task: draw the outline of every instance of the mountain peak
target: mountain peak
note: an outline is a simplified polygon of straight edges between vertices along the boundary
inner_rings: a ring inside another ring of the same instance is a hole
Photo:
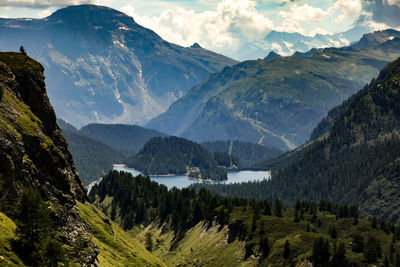
[[[354,47],[361,48],[363,48],[378,45],[394,39],[400,37],[400,32],[392,29],[386,29],[388,30],[376,31],[371,33],[365,34],[363,36],[358,43],[355,44]]]
[[[110,24],[115,24],[116,22],[120,22],[128,25],[136,22],[133,18],[117,10],[108,7],[88,4],[83,5],[78,5],[70,6],[58,10],[48,17],[48,21],[60,22],[64,22],[70,25],[98,25],[100,26]]]
[[[202,48],[196,41],[190,48]]]
[[[277,53],[273,51],[272,51],[264,58],[267,59],[274,59],[279,58],[282,56]]]

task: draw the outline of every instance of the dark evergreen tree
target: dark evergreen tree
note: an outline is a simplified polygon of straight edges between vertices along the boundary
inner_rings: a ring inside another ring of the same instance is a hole
[[[283,256],[286,260],[287,259],[290,257],[291,253],[290,244],[288,240],[286,240],[284,245]]]
[[[330,255],[329,240],[325,239],[321,237],[314,241],[311,259],[314,266],[317,267],[323,267],[328,266],[329,262]]]
[[[372,236],[369,236],[366,243],[365,242],[364,251],[364,256],[365,260],[369,263],[373,263],[377,262],[378,258],[382,257],[381,252],[381,246],[379,240]]]
[[[364,239],[361,235],[357,234],[353,236],[352,243],[352,251],[358,253],[360,253],[364,251]]]
[[[265,258],[269,255],[270,249],[269,241],[267,236],[266,235],[262,235],[260,239],[259,245],[261,253],[263,258]]]
[[[24,46],[20,46],[20,53],[24,55],[28,55],[27,54],[25,50]]]
[[[147,232],[146,235],[146,249],[150,251],[154,250],[153,249],[153,244],[152,237],[150,232]]]
[[[275,202],[274,207],[274,215],[278,217],[282,217],[283,213],[283,207],[282,203],[278,198]]]

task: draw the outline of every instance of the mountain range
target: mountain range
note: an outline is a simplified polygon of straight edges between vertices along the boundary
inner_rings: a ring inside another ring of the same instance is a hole
[[[400,154],[400,137],[399,133],[400,123],[400,58],[390,64],[381,71],[379,76],[341,105],[332,110],[326,118],[321,121],[314,131],[310,142],[274,160],[269,160],[257,166],[272,169],[272,179],[258,183],[228,186],[222,185],[208,187],[216,193],[230,192],[230,196],[245,197],[251,197],[258,196],[262,198],[272,199],[279,198],[288,203],[293,203],[298,199],[307,199],[314,200],[327,199],[342,203],[350,203],[358,205],[362,214],[366,216],[377,216],[398,223],[400,219],[400,210],[398,204],[400,190],[399,186],[400,168],[399,162]]]
[[[312,130],[331,108],[341,103],[378,74],[380,69],[400,55],[400,31],[386,30],[365,35],[359,42],[349,47],[317,49],[287,57],[274,56],[261,60],[245,61],[231,67],[226,67],[222,72],[211,75],[198,85],[194,87],[184,96],[171,105],[168,111],[150,121],[147,126],[173,135],[177,135],[200,142],[220,140],[237,140],[262,144],[282,150],[292,149],[306,142],[310,136]]]
[[[29,54],[43,64],[45,68],[49,98],[53,103],[57,116],[79,127],[92,122],[141,124],[166,110],[172,102],[184,95],[190,88],[199,83],[211,73],[217,72],[238,62],[231,59],[204,49],[197,45],[190,47],[183,47],[165,41],[152,31],[137,24],[133,18],[111,8],[92,5],[81,5],[60,9],[45,19],[0,19],[0,50],[5,51],[15,51],[22,45]]]
[[[334,34],[317,34],[313,36],[309,36],[296,32],[281,32],[273,30],[262,40],[259,40],[245,43],[237,52],[236,58],[243,60],[248,60],[260,58],[263,58],[271,52],[274,52],[286,56],[292,55],[296,52],[306,52],[314,48],[339,47],[347,46],[358,41],[365,34],[371,32],[371,28],[367,26],[357,25],[347,31]]]
[[[22,52],[0,52],[0,266],[312,266],[400,266],[400,192],[400,58],[385,66],[373,80],[342,103],[339,99],[346,97],[391,58],[398,57],[400,46],[396,31],[389,30],[366,35],[355,45],[340,49],[316,49],[290,57],[281,57],[273,53],[265,60],[244,62],[213,75],[189,92],[191,103],[180,110],[191,116],[200,108],[199,115],[184,132],[199,136],[211,133],[222,139],[232,133],[254,140],[261,144],[251,144],[238,141],[207,142],[202,144],[133,125],[89,124],[80,130],[59,119],[60,128],[47,93],[43,66]],[[127,172],[110,171],[92,189],[89,195],[75,166],[90,165],[103,174],[115,158],[134,153],[141,148],[133,160],[149,173],[155,169],[170,172],[170,167],[178,167],[179,172],[194,168],[207,178],[213,167],[218,179],[227,174],[220,166],[219,157],[231,166],[235,155],[241,155],[249,164],[257,158],[267,160],[255,165],[262,168],[272,168],[272,179],[238,184],[196,184],[189,188],[169,188],[141,175],[134,177]],[[300,143],[303,139],[282,132],[299,127],[301,134],[305,136],[307,131],[301,127],[312,113],[307,107],[326,109],[336,101],[342,104],[325,112],[326,116],[314,128],[307,143],[285,154],[261,145],[267,143],[288,149],[294,141]],[[67,12],[75,24],[77,18]],[[289,80],[300,75],[305,78]],[[89,21],[96,22],[96,14]],[[102,25],[108,21],[102,17]]]

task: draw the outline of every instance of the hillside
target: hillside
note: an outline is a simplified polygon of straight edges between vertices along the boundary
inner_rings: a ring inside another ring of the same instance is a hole
[[[383,66],[400,56],[400,32],[392,31],[386,31],[394,38],[383,39],[377,38],[375,42],[367,42],[361,39],[360,43],[369,43],[363,47],[352,46],[341,48],[329,48],[316,50],[308,55],[284,57],[250,61],[246,61],[225,69],[221,72],[210,76],[201,83],[193,88],[183,97],[170,106],[167,112],[150,121],[147,126],[167,133],[181,136],[199,142],[221,140],[238,140],[253,143],[257,143],[287,151],[305,143],[308,139],[312,130],[331,108],[337,105],[360,89],[376,75]],[[384,35],[380,31],[371,35]]]
[[[86,185],[90,184],[93,181],[97,180],[108,172],[108,171],[113,169],[113,164],[124,162],[123,161],[125,157],[118,151],[100,142],[74,132],[63,129],[63,134],[68,142],[75,164],[80,176],[81,181]]]
[[[211,152],[220,152],[225,153],[236,156],[240,162],[240,167],[244,168],[248,168],[252,167],[257,163],[273,158],[275,158],[284,153],[278,149],[266,147],[262,145],[243,142],[234,140],[236,141],[225,141],[205,142],[201,144],[206,149]]]
[[[87,202],[86,191],[79,178],[66,142],[56,122],[55,114],[47,97],[44,82],[43,67],[37,62],[19,53],[0,53],[0,76],[1,90],[0,113],[0,174],[1,182],[0,199],[2,200],[1,211],[12,217],[15,212],[15,205],[23,190],[32,187],[37,188],[40,192],[43,199],[48,202],[53,211],[52,215],[57,222],[56,230],[62,242],[70,248],[67,252],[67,256],[75,262],[89,264],[95,261],[97,254],[97,249],[91,240],[90,235],[85,227],[85,223],[80,217],[77,210],[75,200]],[[83,245],[86,249],[82,250]]]
[[[261,196],[268,199],[279,197],[288,203],[292,203],[298,198],[317,200],[322,198],[345,203],[359,204],[362,214],[370,216],[378,216],[398,223],[400,218],[399,199],[399,186],[400,168],[399,164],[400,150],[400,137],[399,133],[400,121],[400,58],[383,69],[378,77],[344,104],[330,113],[331,118],[324,121],[333,121],[329,131],[296,151],[289,153],[273,163],[267,161],[264,166],[275,166],[271,181],[255,184],[246,184],[242,186],[216,186],[209,189],[216,193],[225,193],[229,195],[246,196],[251,192],[251,196]]]
[[[138,241],[111,222],[106,216],[89,204],[86,190],[81,182],[66,141],[56,121],[55,113],[47,97],[42,66],[36,61],[20,53],[2,53],[0,55],[0,258],[0,266],[65,266],[69,264],[73,266],[95,265],[100,263],[104,266],[114,266],[128,261],[130,265],[165,266],[162,262],[144,248]]]
[[[236,61],[199,47],[183,47],[165,41],[152,31],[137,24],[132,17],[110,8],[92,5],[77,5],[58,10],[45,19],[0,19],[0,51],[16,51],[23,44],[28,54],[42,63],[46,70],[47,84],[49,97],[59,117],[79,127],[94,122],[140,124],[165,111],[171,103],[185,94],[190,88],[199,83],[211,73],[218,72],[226,66],[234,65]]]
[[[324,201],[317,203],[306,201],[298,201],[293,209],[284,208],[279,200],[272,203],[265,201],[247,201],[242,199],[214,196],[202,188],[197,194],[193,189],[169,190],[164,186],[151,181],[148,177],[139,176],[135,177],[128,173],[112,171],[98,185],[94,186],[89,197],[98,207],[145,244],[148,249],[171,266],[312,266],[379,266],[386,261],[394,266],[400,262],[400,229],[391,224],[374,218],[370,220],[359,218],[357,206],[342,206]]]
[[[103,143],[118,151],[122,152],[124,155],[129,156],[133,155],[139,152],[143,147],[151,138],[156,137],[164,137],[168,136],[168,135],[158,131],[144,128],[139,126],[134,125],[112,124],[90,124],[81,128],[78,132],[81,135],[85,136]]]
[[[188,174],[191,178],[201,179],[222,180],[227,179],[227,173],[224,168],[218,167],[219,164],[212,153],[209,152],[200,145],[194,142],[178,137],[156,137],[147,142],[137,155],[127,159],[125,162],[128,166],[136,169],[147,175],[160,175],[183,174]]]

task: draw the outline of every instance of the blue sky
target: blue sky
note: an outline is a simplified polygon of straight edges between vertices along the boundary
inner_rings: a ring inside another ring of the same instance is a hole
[[[347,30],[357,24],[367,24],[373,30],[389,28],[400,28],[400,0],[260,0],[121,0],[0,0],[0,17],[45,17],[61,7],[74,4],[91,3],[108,6],[122,11],[132,16],[140,24],[153,30],[166,40],[186,46],[190,45],[196,42],[209,49],[217,51],[238,49],[243,43],[261,40],[272,30],[291,32],[298,32],[302,34],[311,36],[320,33],[324,34],[341,32]]]

